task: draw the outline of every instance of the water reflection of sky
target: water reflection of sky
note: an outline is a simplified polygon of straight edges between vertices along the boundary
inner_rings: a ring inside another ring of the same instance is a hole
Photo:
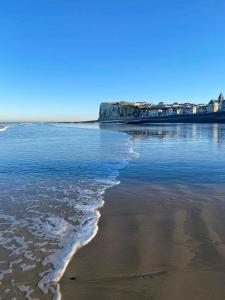
[[[133,161],[125,171],[127,176],[131,180],[146,182],[155,182],[175,184],[220,184],[225,182],[225,124],[156,124],[152,125],[111,125],[111,128],[128,133],[132,137],[134,149],[139,152],[140,158]],[[110,125],[104,125],[101,127],[109,129]]]

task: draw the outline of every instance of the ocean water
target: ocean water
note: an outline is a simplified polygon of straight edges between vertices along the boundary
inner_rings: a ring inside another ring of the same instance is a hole
[[[120,174],[122,179],[131,185],[142,186],[146,185],[152,189],[152,198],[156,199],[160,198],[169,200],[192,201],[212,201],[216,200],[225,201],[225,124],[165,124],[121,125],[111,125],[103,124],[101,129],[109,129],[126,133],[131,137],[133,149],[139,154],[139,158],[131,161],[128,167],[122,170]]]
[[[98,228],[97,224],[100,216],[98,209],[103,205],[103,194],[106,189],[119,183],[118,179],[119,171],[124,168],[132,157],[131,144],[128,137],[125,133],[101,130],[94,126],[90,128],[79,128],[73,125],[33,124],[15,124],[11,126],[2,125],[0,127],[0,292],[0,299],[61,299],[59,280],[64,272],[67,265],[74,253],[93,238],[97,232]]]
[[[72,256],[77,250],[93,239],[97,232],[100,215],[99,209],[104,203],[104,193],[106,189],[119,183],[120,178],[131,187],[140,186],[140,192],[145,193],[144,185],[148,185],[148,194],[146,198],[158,200],[158,198],[170,201],[202,201],[225,200],[225,124],[165,124],[143,125],[117,125],[107,124],[97,125],[89,124],[79,127],[74,125],[40,124],[16,124],[9,126],[1,124],[0,129],[0,292],[0,299],[61,299],[59,282]]]

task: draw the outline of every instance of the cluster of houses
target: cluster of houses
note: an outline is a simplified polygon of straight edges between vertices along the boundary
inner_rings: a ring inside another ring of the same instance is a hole
[[[153,104],[145,102],[138,102],[132,103],[132,105],[138,108],[141,113],[141,117],[149,117],[166,116],[184,114],[194,114],[215,113],[221,111],[225,111],[225,99],[222,92],[216,100],[212,99],[208,104],[198,104],[198,105],[190,103],[179,103],[175,102],[172,104],[166,104],[162,102],[161,102],[157,104]]]
[[[210,100],[208,104],[204,104],[182,103],[175,102],[172,104],[167,104],[163,102],[156,104],[149,103],[145,102],[127,102],[123,101],[119,102],[104,102],[100,104],[99,119],[100,121],[119,120],[124,120],[137,118],[162,117],[166,116],[189,115],[194,115],[210,114],[220,112],[225,112],[225,99],[222,92],[216,100]]]

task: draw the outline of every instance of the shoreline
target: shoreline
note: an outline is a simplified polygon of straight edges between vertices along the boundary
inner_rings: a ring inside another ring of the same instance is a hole
[[[99,229],[99,221],[101,217],[101,211],[103,207],[104,209],[105,203],[105,195],[107,191],[114,187],[122,183],[119,179],[120,175],[119,171],[124,168],[125,168],[128,163],[131,158],[132,160],[132,156],[138,157],[138,153],[134,151],[133,147],[131,146],[130,141],[131,137],[125,133],[120,133],[126,135],[130,146],[128,153],[130,157],[128,157],[126,162],[122,168],[117,170],[118,174],[114,176],[114,178],[111,182],[111,184],[106,187],[100,192],[101,198],[102,203],[93,209],[96,213],[97,218],[96,216],[95,224],[93,230],[92,235],[86,239],[84,238],[74,243],[73,241],[70,251],[68,252],[66,257],[64,257],[65,262],[61,265],[64,266],[48,274],[51,275],[51,280],[48,282],[51,282],[57,286],[55,295],[54,293],[54,298],[55,300],[59,300],[64,299],[61,289],[61,281],[64,276],[67,269],[70,264],[72,259],[76,256],[78,252],[92,242],[95,238],[98,233]],[[70,242],[69,245],[71,244]]]
[[[225,278],[225,233],[225,222],[223,218],[225,211],[225,205],[222,201],[208,202],[194,202],[179,198],[185,195],[177,193],[173,200],[163,199],[161,193],[153,193],[152,187],[148,185],[137,186],[131,185],[122,179],[120,184],[107,190],[104,197],[105,205],[100,211],[101,215],[98,234],[90,243],[77,252],[71,261],[60,283],[63,300],[76,299],[80,300],[93,299],[99,300],[108,299],[128,300],[147,299],[186,299],[213,299],[222,300],[225,296],[224,282]]]

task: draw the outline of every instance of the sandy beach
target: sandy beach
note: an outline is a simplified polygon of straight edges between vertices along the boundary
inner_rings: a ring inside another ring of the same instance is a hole
[[[115,299],[122,300],[155,299],[164,300],[185,299],[200,300],[225,299],[225,205],[222,200],[209,201],[198,201],[198,196],[202,191],[196,192],[191,195],[191,191],[178,190],[173,192],[168,188],[162,189],[146,184],[132,185],[125,182],[108,190],[105,196],[105,206],[101,210],[102,215],[99,224],[99,231],[95,239],[76,254],[70,264],[61,282],[63,300],[75,299],[80,300],[92,299],[96,300]]]

